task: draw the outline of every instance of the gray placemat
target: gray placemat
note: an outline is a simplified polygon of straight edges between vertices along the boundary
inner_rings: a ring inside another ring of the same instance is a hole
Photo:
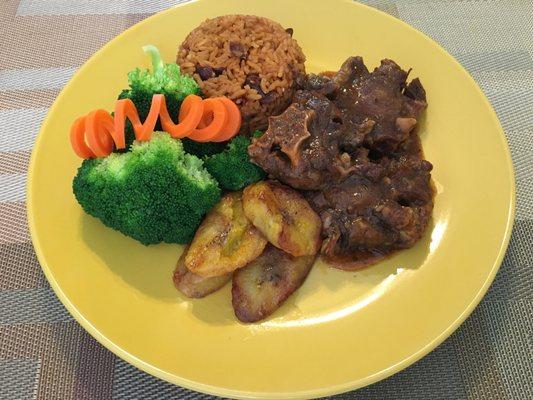
[[[127,27],[180,1],[173,0],[1,0],[0,5],[0,399],[206,399],[212,397],[174,386],[150,376],[123,362],[97,343],[71,318],[52,292],[42,274],[31,244],[26,224],[25,187],[28,159],[39,125],[57,94],[78,67],[100,47]],[[498,113],[510,144],[516,171],[518,198],[516,221],[511,243],[501,269],[487,295],[473,314],[451,338],[422,360],[395,376],[366,388],[335,397],[341,399],[533,399],[532,346],[533,180],[533,2],[529,0],[480,1],[438,0],[364,1],[405,21],[428,34],[455,56],[471,73],[485,92]]]

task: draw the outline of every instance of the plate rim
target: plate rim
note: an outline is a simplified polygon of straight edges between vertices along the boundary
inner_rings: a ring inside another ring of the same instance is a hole
[[[311,390],[279,392],[262,392],[235,390],[190,380],[164,371],[127,352],[104,335],[82,315],[62,290],[54,277],[40,244],[35,225],[33,209],[33,194],[34,170],[36,162],[36,155],[42,139],[42,134],[47,128],[51,114],[55,112],[69,85],[83,73],[99,54],[114,42],[120,40],[129,33],[149,24],[160,15],[181,7],[186,7],[194,3],[205,2],[210,0],[191,0],[170,7],[152,15],[126,29],[105,44],[89,57],[64,86],[49,109],[42,123],[32,149],[28,170],[26,190],[27,219],[32,243],[42,270],[54,292],[61,302],[78,323],[95,339],[108,350],[130,364],[151,375],[168,382],[188,389],[213,395],[244,399],[268,398],[273,399],[290,399],[329,396],[359,389],[387,378],[414,364],[440,345],[470,316],[490,287],[502,263],[510,241],[516,213],[516,190],[515,173],[508,141],[495,110],[478,84],[465,68],[435,40],[406,22],[387,13],[362,3],[349,0],[337,0],[356,7],[360,7],[369,12],[380,14],[384,18],[401,25],[432,44],[441,53],[451,60],[479,94],[490,111],[491,117],[499,132],[511,184],[504,235],[499,248],[498,253],[492,264],[490,271],[482,285],[471,301],[451,324],[425,346],[396,363],[372,375],[340,384]]]

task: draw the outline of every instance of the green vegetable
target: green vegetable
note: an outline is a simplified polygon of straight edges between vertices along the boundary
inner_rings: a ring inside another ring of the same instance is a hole
[[[114,148],[113,152],[122,153],[129,151],[131,146],[135,140],[135,133],[132,125],[129,119],[126,119],[125,124],[125,148],[121,149]],[[114,112],[111,112],[111,115],[114,116]]]
[[[251,136],[253,137],[251,138],[258,138],[262,136],[265,133],[259,130],[257,130],[253,132]]]
[[[198,142],[187,138],[183,138],[182,141],[185,152],[196,156],[202,158],[216,154],[222,152],[225,148],[228,142]]]
[[[233,190],[238,190],[244,188],[250,184],[265,178],[266,174],[261,168],[251,162],[247,150],[250,143],[250,139],[244,136],[237,136],[230,141],[224,151],[206,158],[205,163],[205,167],[224,189]]]
[[[199,86],[191,76],[181,74],[180,68],[176,63],[164,64],[158,49],[152,45],[148,45],[143,47],[144,52],[150,56],[153,68],[152,71],[137,68],[128,73],[129,89],[123,90],[118,97],[120,99],[128,98],[132,100],[137,108],[141,121],[145,119],[148,114],[154,94],[164,94],[168,110],[170,115],[175,121],[181,104],[185,97],[191,94],[198,94],[200,90]],[[158,122],[155,129],[161,129]],[[125,131],[128,132],[128,126]]]
[[[85,159],[73,181],[73,191],[79,203],[87,213],[100,219],[106,225],[147,245],[161,242],[174,243],[186,243],[191,240],[203,217],[220,199],[220,190],[216,182],[203,166],[203,162],[199,158],[185,153],[181,142],[172,138],[165,132],[155,132],[149,142],[135,142],[128,153],[113,153],[106,158]]]

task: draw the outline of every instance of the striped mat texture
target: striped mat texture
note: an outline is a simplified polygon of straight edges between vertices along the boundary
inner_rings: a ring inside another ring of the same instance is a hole
[[[93,340],[69,315],[52,292],[41,271],[30,241],[26,220],[25,189],[28,160],[41,121],[60,90],[76,70],[100,47],[125,29],[152,14],[184,0],[0,0],[0,399],[73,399],[207,399],[212,397],[174,386],[147,375],[117,358]],[[518,199],[515,227],[509,249],[500,271],[487,295],[473,314],[453,336],[425,358],[401,373],[369,387],[334,397],[344,399],[533,399],[532,347],[533,263],[533,0],[366,0],[368,4],[400,18],[431,36],[457,58],[470,72],[480,85],[498,113],[510,144],[516,172]]]

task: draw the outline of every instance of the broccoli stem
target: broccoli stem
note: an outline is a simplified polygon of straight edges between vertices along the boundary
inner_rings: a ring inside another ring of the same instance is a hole
[[[164,69],[164,63],[162,59],[161,55],[157,47],[153,45],[146,45],[142,47],[142,48],[146,55],[150,57],[153,69],[153,74],[156,74],[163,71]]]

